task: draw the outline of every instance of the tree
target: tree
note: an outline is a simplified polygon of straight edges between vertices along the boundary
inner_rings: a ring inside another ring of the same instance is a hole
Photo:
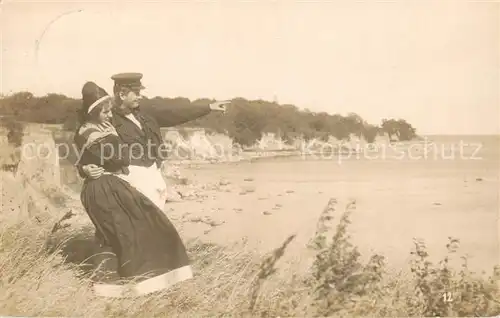
[[[401,141],[405,141],[414,139],[416,136],[416,129],[413,127],[403,119],[400,119],[397,121],[399,130],[398,129],[399,134],[398,134],[400,142]]]
[[[366,142],[371,143],[373,143],[375,140],[377,136],[379,131],[379,127],[373,125],[367,124],[365,124],[364,126],[363,124],[362,135]]]
[[[144,98],[141,102],[141,108],[154,117],[162,127],[168,127],[174,123],[183,123],[181,127],[198,127],[228,134],[235,142],[245,145],[253,145],[264,133],[271,132],[277,134],[289,143],[293,143],[298,138],[327,140],[332,136],[340,140],[348,140],[352,134],[364,139],[368,142],[373,142],[378,133],[384,132],[401,140],[408,140],[415,137],[415,129],[404,120],[384,119],[381,128],[368,123],[359,115],[355,113],[350,113],[346,116],[324,112],[316,112],[306,109],[300,109],[296,106],[291,104],[281,105],[275,102],[260,100],[247,100],[243,98],[234,98],[224,114],[216,113],[210,113],[195,120],[189,120],[194,113],[199,114],[201,109],[214,100],[204,98],[192,101],[183,97],[167,98],[157,96],[153,98]],[[17,120],[40,123],[62,124],[65,130],[74,131],[78,123],[77,113],[81,106],[81,100],[72,98],[59,94],[50,94],[40,97],[35,97],[31,92],[20,92],[15,94],[0,97],[0,115],[7,115],[12,116]]]
[[[383,131],[386,132],[391,140],[393,135],[397,137],[399,141],[406,141],[414,139],[416,136],[416,129],[412,127],[409,123],[402,119],[383,119],[381,126]]]

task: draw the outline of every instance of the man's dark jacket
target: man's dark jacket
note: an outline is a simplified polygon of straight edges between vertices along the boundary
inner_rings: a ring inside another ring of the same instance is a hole
[[[139,110],[133,113],[142,126],[142,130],[133,122],[125,116],[123,112],[116,108],[113,111],[112,123],[124,144],[128,145],[130,154],[130,165],[149,167],[155,163],[159,169],[162,163],[166,158],[166,153],[162,149],[163,138],[161,134],[160,127],[155,119],[151,116]],[[210,112],[209,106],[191,106],[188,112],[180,108],[178,112],[172,112],[173,116],[169,116],[164,121],[165,127],[169,127],[176,126],[203,116]],[[84,172],[81,165],[77,165],[79,175],[83,178],[87,177]]]

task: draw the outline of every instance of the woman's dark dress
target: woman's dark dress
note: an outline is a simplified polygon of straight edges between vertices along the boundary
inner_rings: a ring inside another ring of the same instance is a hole
[[[162,211],[149,199],[119,177],[113,174],[106,174],[96,179],[86,178],[81,194],[81,200],[89,216],[96,228],[96,235],[104,246],[103,252],[108,246],[116,254],[117,274],[123,279],[133,279],[138,283],[150,277],[161,275],[183,267],[189,266],[189,259],[184,245],[176,229]],[[87,147],[82,156],[79,165],[94,164],[101,166],[108,172],[115,173],[126,173],[129,160],[127,149],[116,135],[109,135]],[[76,146],[81,149],[86,142],[86,138],[93,129],[79,129],[75,137]],[[190,278],[176,276],[179,281]],[[170,276],[168,285],[173,282]],[[164,285],[161,289],[169,287]]]

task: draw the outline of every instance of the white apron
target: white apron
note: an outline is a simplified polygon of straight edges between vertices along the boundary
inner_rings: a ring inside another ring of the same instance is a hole
[[[167,190],[166,184],[164,180],[160,169],[157,168],[156,164],[154,164],[150,167],[136,166],[132,165],[128,166],[130,173],[127,175],[120,174],[118,176],[127,182],[147,197],[163,211],[165,205]]]
[[[128,167],[130,171],[128,176],[120,174],[119,177],[126,181],[147,197],[163,211],[165,204],[167,191],[165,182],[160,169],[154,164],[149,167],[129,165]],[[132,113],[125,116],[142,130],[142,127],[140,123]]]

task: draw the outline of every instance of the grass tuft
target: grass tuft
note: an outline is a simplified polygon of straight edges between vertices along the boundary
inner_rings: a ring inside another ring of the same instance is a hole
[[[187,244],[195,272],[194,278],[161,293],[133,299],[112,299],[98,298],[91,293],[92,271],[86,263],[93,250],[86,245],[94,236],[90,228],[64,225],[75,216],[72,211],[64,210],[43,215],[40,209],[19,217],[22,206],[12,207],[2,206],[0,217],[0,314],[14,316],[107,317],[197,317],[256,316],[261,317],[294,316],[449,316],[494,316],[500,314],[499,267],[488,278],[475,274],[468,269],[466,257],[458,269],[451,265],[450,258],[458,256],[460,241],[450,237],[447,256],[437,264],[430,263],[425,242],[416,240],[410,254],[412,259],[408,266],[408,274],[388,272],[383,255],[373,255],[364,263],[357,248],[352,244],[349,235],[350,215],[356,211],[356,201],[351,201],[340,214],[337,200],[331,199],[319,218],[315,237],[311,238],[310,246],[316,252],[310,270],[299,272],[292,266],[282,268],[277,266],[296,235],[291,235],[279,246],[263,258],[246,249],[244,243],[224,247],[200,242]],[[335,228],[331,221],[335,218],[339,220]]]

